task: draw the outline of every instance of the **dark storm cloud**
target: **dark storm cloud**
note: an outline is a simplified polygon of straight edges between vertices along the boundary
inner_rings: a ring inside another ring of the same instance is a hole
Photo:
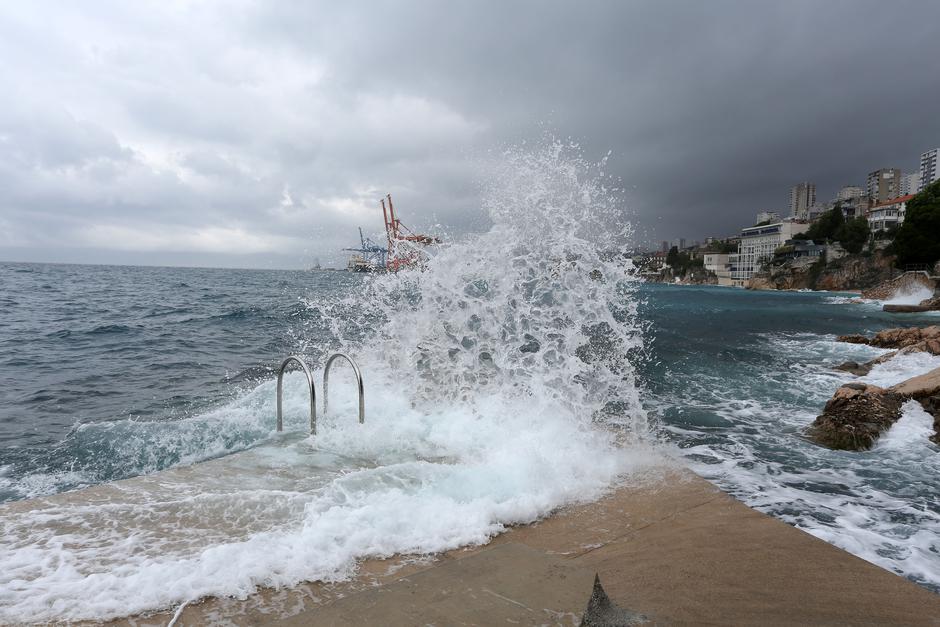
[[[315,257],[342,263],[341,246],[355,241],[359,224],[372,234],[382,227],[375,200],[391,191],[409,222],[424,228],[436,222],[456,233],[486,227],[479,209],[480,161],[491,150],[516,141],[540,139],[546,132],[578,140],[590,159],[612,152],[609,171],[623,180],[640,235],[651,240],[733,233],[761,210],[785,208],[789,186],[805,178],[816,182],[823,200],[845,184],[862,184],[867,171],[888,166],[913,171],[919,152],[940,145],[940,73],[935,69],[940,33],[940,5],[928,2],[548,2],[270,3],[104,3],[68,6],[36,3],[0,10],[0,77],[11,97],[0,100],[0,257],[57,260],[302,266]]]

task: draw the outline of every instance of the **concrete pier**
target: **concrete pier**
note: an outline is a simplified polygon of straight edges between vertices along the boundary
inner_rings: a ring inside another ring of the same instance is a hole
[[[541,624],[578,625],[589,598],[596,572],[614,604],[649,617],[653,624],[816,625],[940,625],[940,596],[779,521],[752,510],[686,470],[666,466],[637,485],[623,487],[599,502],[568,508],[541,522],[511,529],[483,547],[453,551],[424,560],[404,558],[366,561],[356,579],[338,584],[304,584],[288,590],[264,590],[244,600],[212,599],[189,605],[178,612],[176,625],[199,625],[216,622],[249,625],[444,625]],[[123,620],[119,624],[166,625],[175,613],[169,612]]]

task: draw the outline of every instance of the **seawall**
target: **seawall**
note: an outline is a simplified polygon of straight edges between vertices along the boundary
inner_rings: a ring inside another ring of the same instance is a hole
[[[153,614],[118,620],[109,624],[166,625],[234,624],[343,625],[482,624],[504,623],[577,625],[588,601],[595,572],[616,605],[644,615],[659,624],[841,624],[940,625],[940,596],[740,503],[669,459],[597,502],[564,508],[548,519],[511,529],[486,545],[433,556],[401,556],[363,562],[353,580],[335,583],[308,583],[281,590],[264,589],[243,599],[211,598]],[[150,477],[2,506],[0,516],[32,509],[106,498],[139,484],[166,485],[157,474]],[[212,469],[213,461],[172,472],[192,473]]]

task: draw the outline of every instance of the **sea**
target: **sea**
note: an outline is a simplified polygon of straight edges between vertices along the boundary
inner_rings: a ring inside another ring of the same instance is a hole
[[[493,224],[489,231],[451,240],[434,252],[423,269],[384,276],[343,272],[0,263],[0,602],[0,622],[106,619],[171,607],[208,595],[244,596],[259,587],[348,579],[363,558],[405,554],[424,555],[487,541],[510,525],[538,520],[564,505],[594,500],[667,457],[703,476],[747,504],[940,594],[940,450],[928,440],[933,419],[915,403],[905,404],[903,416],[868,452],[830,451],[805,440],[803,433],[838,386],[858,378],[832,368],[845,360],[866,361],[886,351],[837,341],[838,334],[871,334],[891,326],[940,324],[936,314],[892,315],[852,294],[750,291],[732,288],[652,284],[641,281],[627,258],[609,253],[630,227],[613,228],[620,200],[598,167],[558,149],[510,155],[484,191],[484,207]],[[309,404],[303,375],[293,369],[284,377],[284,433],[276,432],[276,369],[288,354],[310,363],[317,388],[317,434],[309,435]],[[915,353],[885,362],[861,380],[885,386],[940,366],[940,357]],[[336,351],[351,355],[362,371],[367,415],[359,425],[353,372],[340,361],[331,378],[329,413],[322,412],[322,367]],[[30,509],[14,509],[18,502],[91,487],[73,498]],[[94,486],[137,477],[111,493],[105,500]]]

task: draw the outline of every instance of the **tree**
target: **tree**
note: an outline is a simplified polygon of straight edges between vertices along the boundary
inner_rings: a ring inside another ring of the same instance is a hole
[[[821,215],[810,227],[805,233],[805,238],[820,242],[827,240],[836,239],[836,234],[845,223],[844,217],[841,208],[838,204],[837,206]]]
[[[708,244],[706,248],[707,252],[722,253],[736,253],[738,250],[738,244],[720,240],[715,240]]]
[[[678,247],[672,246],[668,252],[666,258],[666,264],[671,267],[675,267],[679,257]]]
[[[898,265],[915,264],[933,264],[940,259],[940,181],[936,181],[928,186],[907,202],[904,222],[899,227],[893,243],[894,250],[898,256]]]
[[[835,238],[840,242],[844,249],[850,253],[857,254],[861,252],[870,235],[870,229],[868,221],[865,217],[860,216],[845,222],[835,233]]]

